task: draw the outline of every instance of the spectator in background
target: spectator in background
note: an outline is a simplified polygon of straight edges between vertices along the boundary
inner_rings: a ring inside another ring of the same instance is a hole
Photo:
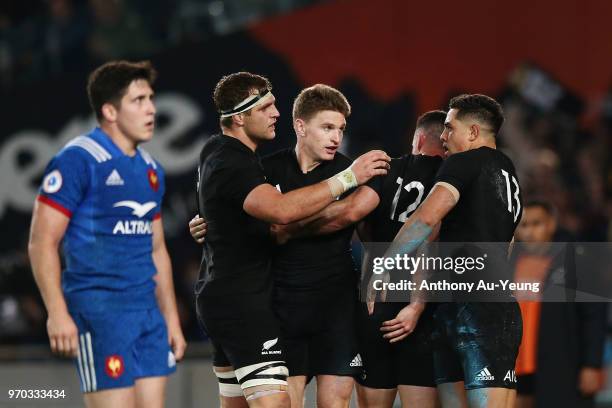
[[[50,72],[54,74],[58,74],[66,71],[71,72],[87,69],[87,40],[91,26],[87,10],[82,3],[72,0],[47,0],[47,18],[43,41],[44,41],[45,62]]]
[[[102,61],[125,58],[137,59],[147,57],[156,50],[155,42],[143,23],[141,17],[128,8],[125,1],[121,0],[112,1],[104,0],[89,0],[93,21],[93,26],[89,41],[89,49],[94,60]]]
[[[594,406],[593,395],[603,387],[602,361],[605,337],[606,309],[604,304],[573,302],[571,298],[564,302],[559,302],[559,288],[563,294],[575,287],[574,260],[574,247],[551,243],[557,236],[557,224],[553,207],[545,201],[531,201],[526,203],[522,219],[516,231],[516,237],[519,242],[512,256],[516,281],[540,282],[544,288],[535,301],[520,302],[523,319],[523,338],[517,361],[518,390],[517,408],[550,407],[586,408]]]

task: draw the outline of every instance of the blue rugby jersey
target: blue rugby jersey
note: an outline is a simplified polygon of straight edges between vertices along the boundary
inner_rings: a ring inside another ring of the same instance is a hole
[[[126,156],[99,127],[89,133],[73,139],[53,158],[47,167],[37,199],[65,214],[70,220],[63,241],[63,251],[66,264],[62,279],[63,291],[70,310],[88,311],[118,309],[129,310],[150,308],[156,305],[154,276],[156,272],[152,257],[152,222],[160,217],[162,197],[165,189],[163,168],[146,152],[139,147],[134,157]]]

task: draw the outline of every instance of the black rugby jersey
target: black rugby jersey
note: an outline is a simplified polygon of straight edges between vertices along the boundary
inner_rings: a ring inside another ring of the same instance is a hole
[[[435,178],[443,159],[438,156],[414,155],[409,154],[391,160],[389,172],[386,176],[374,177],[367,185],[373,189],[378,194],[380,201],[376,209],[370,213],[366,219],[373,242],[391,242],[404,223],[428,195],[434,183]]]
[[[512,271],[507,261],[509,244],[522,215],[522,204],[520,188],[513,163],[506,155],[496,149],[482,147],[477,149],[455,154],[446,159],[436,178],[436,182],[445,182],[455,187],[460,193],[459,201],[442,221],[439,241],[450,243],[441,247],[444,255],[456,258],[481,258],[484,262],[484,269],[458,274],[451,274],[452,280],[476,283],[483,281],[497,284],[499,280],[512,279]],[[499,288],[492,291],[456,291],[453,296],[455,300],[472,301],[485,301],[506,300],[511,295],[510,291]]]
[[[331,234],[305,237],[293,239],[275,249],[273,259],[273,267],[274,283],[277,288],[288,288],[308,290],[326,287],[330,285],[348,283],[347,279],[355,279],[356,275],[351,253],[351,240],[354,229],[352,226]],[[331,177],[350,166],[353,161],[337,152],[333,160],[321,162],[318,166],[305,174],[301,171],[294,149],[285,149],[266,157],[262,161],[268,182],[284,193],[300,188],[318,183]]]
[[[445,160],[436,177],[436,182],[446,182],[455,187],[460,193],[459,201],[443,220],[440,233],[440,242],[510,242],[513,237],[514,231],[521,218],[522,210],[521,194],[517,176],[513,163],[507,156],[498,150],[486,147],[476,149],[451,155]]]
[[[199,278],[195,292],[215,296],[249,293],[259,293],[271,289],[269,225],[247,214],[243,208],[244,201],[249,193],[256,187],[266,182],[265,175],[257,155],[238,139],[224,135],[214,135],[206,142],[200,155],[198,195],[199,214],[207,221],[208,228],[204,245]]]

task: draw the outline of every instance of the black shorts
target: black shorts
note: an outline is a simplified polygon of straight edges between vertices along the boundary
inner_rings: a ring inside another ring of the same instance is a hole
[[[434,330],[432,338],[434,349],[434,365],[437,384],[464,381],[466,390],[482,388],[498,387],[512,389],[516,388],[515,364],[522,335],[522,321],[519,307],[516,302],[500,303],[488,302],[490,303],[445,303],[439,305],[434,315]]]
[[[433,321],[433,307],[429,304],[422,314],[416,328],[408,337],[397,343],[391,343],[382,337],[385,333],[380,330],[383,322],[395,318],[400,310],[408,304],[404,303],[376,303],[373,316],[368,315],[366,303],[360,303],[358,315],[359,350],[363,359],[364,369],[361,376],[357,378],[358,383],[366,387],[381,389],[393,389],[400,385],[408,385],[430,387],[435,387],[433,359],[433,351],[431,345],[431,333]]]
[[[307,291],[281,288],[275,289],[274,308],[279,318],[290,376],[304,375],[310,377],[320,375],[341,375],[354,376],[361,373],[362,363],[357,347],[355,320],[357,301],[357,293],[356,288],[350,286]]]
[[[271,308],[271,298],[269,294],[215,297],[200,295],[196,296],[196,307],[199,320],[210,339],[213,346],[213,365],[217,367],[232,366],[236,369],[259,363],[285,361],[285,354],[278,321]]]

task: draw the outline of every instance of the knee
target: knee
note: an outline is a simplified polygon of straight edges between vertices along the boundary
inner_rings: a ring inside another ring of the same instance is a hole
[[[317,407],[322,408],[344,408],[349,406],[351,395],[351,391],[347,392],[343,392],[332,395],[328,394],[324,395],[317,395]]]

